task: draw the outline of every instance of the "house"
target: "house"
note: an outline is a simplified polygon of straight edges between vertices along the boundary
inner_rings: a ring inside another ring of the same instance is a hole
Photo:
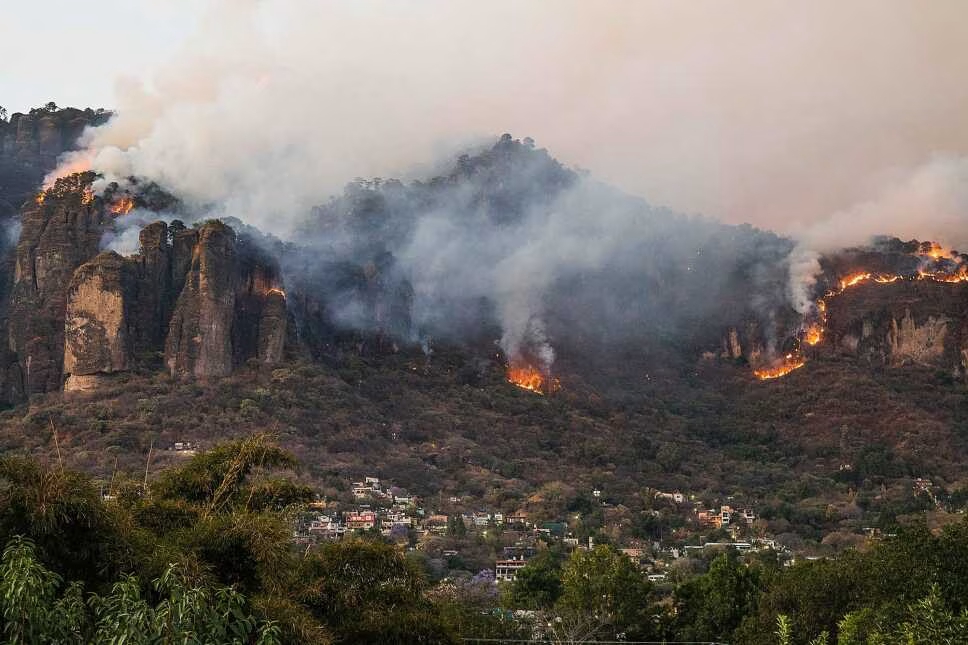
[[[368,530],[377,526],[377,516],[375,512],[371,511],[360,511],[362,512],[351,513],[346,516],[346,529],[351,530]]]
[[[528,517],[526,513],[522,512],[518,512],[510,515],[506,518],[506,524],[513,526],[527,527],[528,523]]]
[[[495,570],[495,579],[501,581],[513,581],[517,572],[527,565],[527,561],[522,559],[512,559],[510,560],[500,560],[496,561]]]
[[[345,533],[346,527],[340,524],[337,518],[331,515],[321,514],[315,519],[311,521],[308,527],[308,533],[317,537],[324,539],[338,539]]]
[[[697,512],[697,517],[698,523],[702,526],[719,526],[720,518],[718,512],[713,510],[705,510]]]
[[[650,582],[656,583],[665,581],[667,577],[666,574],[649,574],[647,577]]]
[[[424,520],[423,526],[428,531],[440,535],[445,535],[447,532],[449,519],[447,515],[440,514],[436,514],[430,516]]]
[[[473,522],[476,527],[487,527],[491,520],[491,514],[484,512],[478,512],[473,515]]]
[[[685,496],[679,491],[675,491],[671,493],[660,492],[656,492],[654,497],[657,499],[666,499],[671,501],[678,505],[685,503]]]
[[[358,499],[370,497],[385,498],[388,494],[382,490],[380,479],[376,477],[369,476],[365,476],[363,482],[353,482],[351,487],[354,495]]]

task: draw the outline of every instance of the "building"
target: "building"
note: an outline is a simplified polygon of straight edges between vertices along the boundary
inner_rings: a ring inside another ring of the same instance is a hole
[[[363,512],[352,513],[348,514],[346,520],[346,530],[366,530],[373,529],[377,524],[377,516],[375,512],[371,511],[361,511]]]
[[[495,579],[501,581],[513,581],[517,572],[526,566],[527,561],[520,559],[513,559],[509,560],[497,560],[495,567]]]

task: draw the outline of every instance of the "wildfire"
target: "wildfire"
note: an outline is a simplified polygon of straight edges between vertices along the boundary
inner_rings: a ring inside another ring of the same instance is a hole
[[[930,244],[927,249],[922,253],[936,259],[938,259],[946,256],[950,254],[942,247],[938,244],[934,242],[930,242]]]
[[[132,198],[125,196],[113,203],[109,209],[112,214],[119,215],[125,215],[131,211],[135,207],[134,201]]]
[[[286,299],[286,293],[283,289],[279,288],[270,288],[267,292],[266,296],[279,295]]]
[[[72,154],[69,160],[63,163],[45,177],[43,184],[45,190],[53,187],[57,179],[77,173],[85,172],[91,169],[92,165],[92,157],[91,153],[85,152],[78,152]]]
[[[865,281],[871,279],[872,275],[871,273],[859,273],[840,279],[840,290],[842,291],[850,287]]]
[[[958,253],[946,250],[935,242],[924,242],[916,254],[922,258],[922,268],[914,275],[885,274],[861,271],[844,276],[839,279],[837,287],[829,290],[816,301],[817,314],[814,320],[805,326],[800,337],[801,342],[813,347],[821,343],[826,333],[828,301],[852,287],[866,283],[889,284],[900,280],[941,282],[948,283],[968,282],[968,267],[958,259]],[[759,379],[768,379],[779,378],[804,365],[806,361],[799,348],[770,367],[754,371],[754,375]],[[938,261],[949,257],[949,262]],[[956,268],[952,268],[953,261]]]
[[[803,337],[803,341],[809,345],[814,346],[820,343],[823,337],[823,326],[818,322],[810,325],[805,331]]]
[[[805,359],[797,353],[790,353],[785,356],[782,361],[770,367],[756,370],[754,371],[754,375],[761,380],[780,378],[801,367],[806,363]]]
[[[92,203],[94,199],[94,194],[90,187],[85,188],[82,194],[81,203],[86,205]]]
[[[35,200],[36,204],[43,205],[45,201],[46,197],[46,191],[42,190],[36,195]]]
[[[549,377],[550,375],[528,363],[515,360],[508,366],[506,377],[509,382],[517,386],[542,395],[559,390],[561,385],[558,379]]]

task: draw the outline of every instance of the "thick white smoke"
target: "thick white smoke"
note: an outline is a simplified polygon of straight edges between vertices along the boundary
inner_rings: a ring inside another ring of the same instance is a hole
[[[507,131],[533,136],[559,156],[626,190],[677,209],[786,232],[862,201],[891,169],[924,163],[935,151],[968,151],[968,128],[962,115],[968,96],[961,63],[968,55],[968,26],[961,1],[939,0],[928,9],[914,0],[784,3],[754,0],[742,3],[617,0],[594,4],[581,0],[353,0],[218,0],[174,61],[118,85],[118,119],[89,137],[101,171],[146,174],[199,201],[282,235],[291,230],[292,213],[324,198],[354,176],[399,176],[416,159],[428,159],[455,140]]]
[[[268,232],[287,238],[309,210],[354,177],[403,176],[414,160],[439,158],[469,139],[505,131],[534,136],[558,156],[657,203],[797,234],[801,244],[790,260],[789,300],[797,310],[807,311],[819,252],[882,233],[963,244],[966,161],[960,156],[937,157],[904,181],[896,169],[917,166],[940,150],[968,151],[963,107],[968,101],[961,63],[968,43],[962,3],[940,0],[927,11],[916,1],[786,4],[753,1],[740,6],[715,2],[676,3],[617,0],[604,4],[573,0],[489,0],[217,0],[177,57],[142,81],[119,82],[116,119],[85,135],[86,149],[70,161],[89,163],[109,181],[133,175],[157,181],[208,216],[233,216]],[[432,275],[434,265],[460,272],[460,262],[438,261],[418,270],[419,298],[446,289],[497,294],[507,348],[543,334],[542,296],[564,267],[595,267],[628,229],[603,212],[597,229],[575,230],[586,218],[549,218],[536,229],[513,231],[512,252],[462,259],[475,275]],[[422,235],[448,226],[443,217],[424,220],[410,252],[422,254]],[[434,250],[466,254],[473,244]]]
[[[793,305],[800,313],[807,313],[812,305],[813,288],[820,270],[818,259],[821,253],[869,243],[874,236],[891,236],[906,240],[914,239],[937,242],[948,250],[968,251],[968,156],[940,155],[907,173],[899,171],[886,178],[875,195],[844,210],[833,214],[796,233],[799,243],[790,257],[790,294]]]

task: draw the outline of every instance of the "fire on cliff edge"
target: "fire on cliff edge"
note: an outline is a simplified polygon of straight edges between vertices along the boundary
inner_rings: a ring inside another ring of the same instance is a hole
[[[805,365],[806,359],[799,348],[803,342],[813,347],[821,343],[826,333],[828,302],[853,287],[865,284],[888,284],[903,280],[912,281],[928,281],[949,283],[968,282],[968,265],[957,251],[947,251],[934,242],[925,242],[919,252],[912,254],[921,258],[921,263],[916,273],[907,275],[861,270],[850,273],[839,278],[835,287],[827,290],[816,302],[816,312],[805,320],[797,339],[797,348],[769,366],[754,370],[754,375],[757,379],[764,380],[779,378]]]

